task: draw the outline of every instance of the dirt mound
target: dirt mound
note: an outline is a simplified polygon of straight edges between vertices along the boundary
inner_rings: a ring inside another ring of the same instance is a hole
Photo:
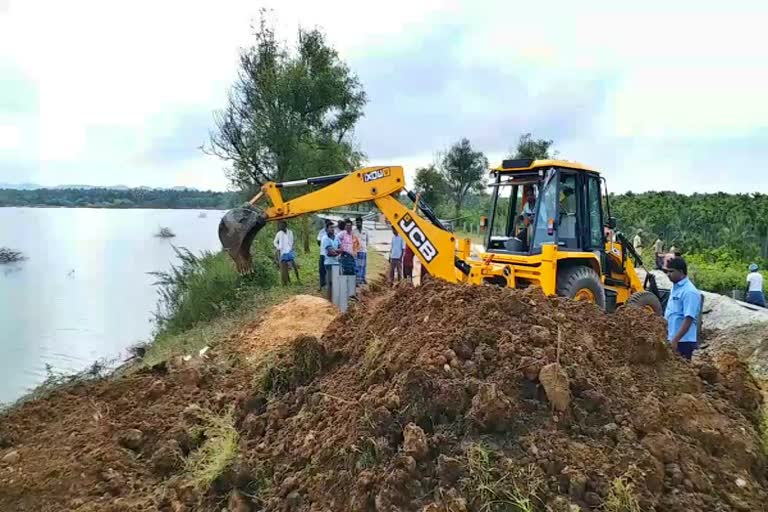
[[[725,353],[736,353],[741,361],[746,361],[753,374],[759,379],[764,381],[768,380],[768,323],[746,325],[717,331],[706,337],[704,351],[716,358]]]
[[[172,510],[175,488],[181,484],[178,475],[183,475],[184,459],[200,445],[203,439],[195,435],[188,419],[198,410],[219,410],[238,400],[252,386],[252,373],[244,367],[222,365],[195,359],[182,367],[170,368],[166,365],[120,378],[84,382],[55,391],[45,397],[26,402],[0,415],[0,457],[12,452],[19,454],[13,461],[0,460],[0,510],[22,512],[75,511],[79,512]]]
[[[112,382],[92,383],[13,410],[0,423],[0,461],[0,506],[0,510],[114,510],[229,511],[420,511],[424,512],[493,511],[762,511],[766,502],[766,462],[756,428],[760,398],[748,373],[736,358],[701,359],[695,367],[672,355],[664,342],[665,327],[659,319],[634,309],[607,316],[590,305],[544,297],[538,290],[518,291],[487,287],[465,287],[432,281],[418,288],[401,287],[362,299],[329,326],[322,337],[302,336],[287,343],[279,356],[263,360],[256,371],[241,359],[208,354],[215,362],[144,373]]]
[[[245,421],[265,426],[243,439],[242,448],[253,467],[259,467],[267,483],[254,494],[264,510],[545,510],[760,510],[766,500],[765,462],[755,424],[760,399],[744,389],[750,378],[737,361],[711,369],[708,378],[669,352],[664,341],[664,325],[657,319],[635,310],[607,316],[589,305],[546,298],[537,291],[523,292],[483,287],[462,287],[433,282],[415,289],[401,288],[372,308],[365,300],[331,326],[319,342],[303,340],[256,394],[269,402],[264,410],[240,410]]]
[[[257,353],[278,348],[297,337],[305,335],[321,336],[328,326],[339,313],[338,308],[324,298],[310,295],[297,295],[271,308],[256,322],[244,329],[237,338],[239,346],[245,353]]]

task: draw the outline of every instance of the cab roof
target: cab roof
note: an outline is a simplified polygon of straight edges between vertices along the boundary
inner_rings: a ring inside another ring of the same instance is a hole
[[[512,173],[536,170],[541,168],[558,167],[583,171],[599,174],[599,172],[594,169],[579,163],[562,160],[552,160],[548,159],[544,160],[524,159],[505,159],[500,166],[491,169],[491,173]]]

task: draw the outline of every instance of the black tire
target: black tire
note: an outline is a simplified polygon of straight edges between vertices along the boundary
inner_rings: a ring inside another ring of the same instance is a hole
[[[625,306],[652,310],[653,313],[660,316],[663,316],[663,310],[661,302],[656,295],[649,291],[643,291],[641,292],[637,292],[631,295],[627,301]]]
[[[592,268],[583,265],[579,265],[559,270],[557,278],[557,294],[566,298],[578,300],[577,295],[581,292],[587,290],[592,294],[594,303],[604,311],[606,303],[605,292],[599,276]]]

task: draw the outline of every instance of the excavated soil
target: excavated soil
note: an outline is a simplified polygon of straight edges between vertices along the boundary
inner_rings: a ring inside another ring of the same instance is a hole
[[[392,511],[458,512],[463,511],[765,511],[766,461],[757,432],[761,397],[744,365],[730,352],[703,357],[693,366],[671,354],[664,342],[664,323],[642,311],[626,310],[608,316],[590,305],[544,297],[538,290],[518,291],[486,287],[463,287],[432,281],[418,288],[403,287],[363,298],[328,327],[322,337],[302,336],[290,342],[278,356],[254,369],[242,358],[209,352],[212,363],[195,359],[189,367],[161,368],[118,380],[89,383],[16,408],[2,417],[0,432],[0,510],[145,510]],[[205,490],[190,486],[182,459],[197,447],[191,442],[196,406],[222,411],[233,404],[239,439],[237,459]]]
[[[321,336],[328,326],[339,313],[338,308],[323,298],[310,295],[297,295],[269,309],[259,320],[248,326],[236,337],[238,348],[247,354],[253,354],[257,355],[265,351],[279,348],[298,336],[304,335]]]

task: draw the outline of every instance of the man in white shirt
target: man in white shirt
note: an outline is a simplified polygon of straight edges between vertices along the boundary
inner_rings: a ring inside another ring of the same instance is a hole
[[[279,221],[278,226],[278,231],[274,239],[273,244],[276,250],[281,274],[282,284],[286,285],[290,283],[289,272],[289,265],[293,267],[296,275],[297,282],[301,283],[298,268],[295,258],[294,249],[294,236],[292,231],[288,229],[287,222],[283,221]]]
[[[325,288],[327,279],[326,267],[325,262],[325,255],[323,249],[321,245],[322,240],[327,234],[327,230],[329,225],[333,225],[333,221],[329,219],[325,219],[324,223],[324,227],[320,230],[317,236],[317,244],[320,248],[319,261],[319,287],[321,291]]]
[[[765,303],[765,299],[763,291],[763,277],[759,271],[758,264],[752,263],[749,267],[749,273],[746,278],[747,284],[747,293],[746,302],[762,307],[766,307]]]

